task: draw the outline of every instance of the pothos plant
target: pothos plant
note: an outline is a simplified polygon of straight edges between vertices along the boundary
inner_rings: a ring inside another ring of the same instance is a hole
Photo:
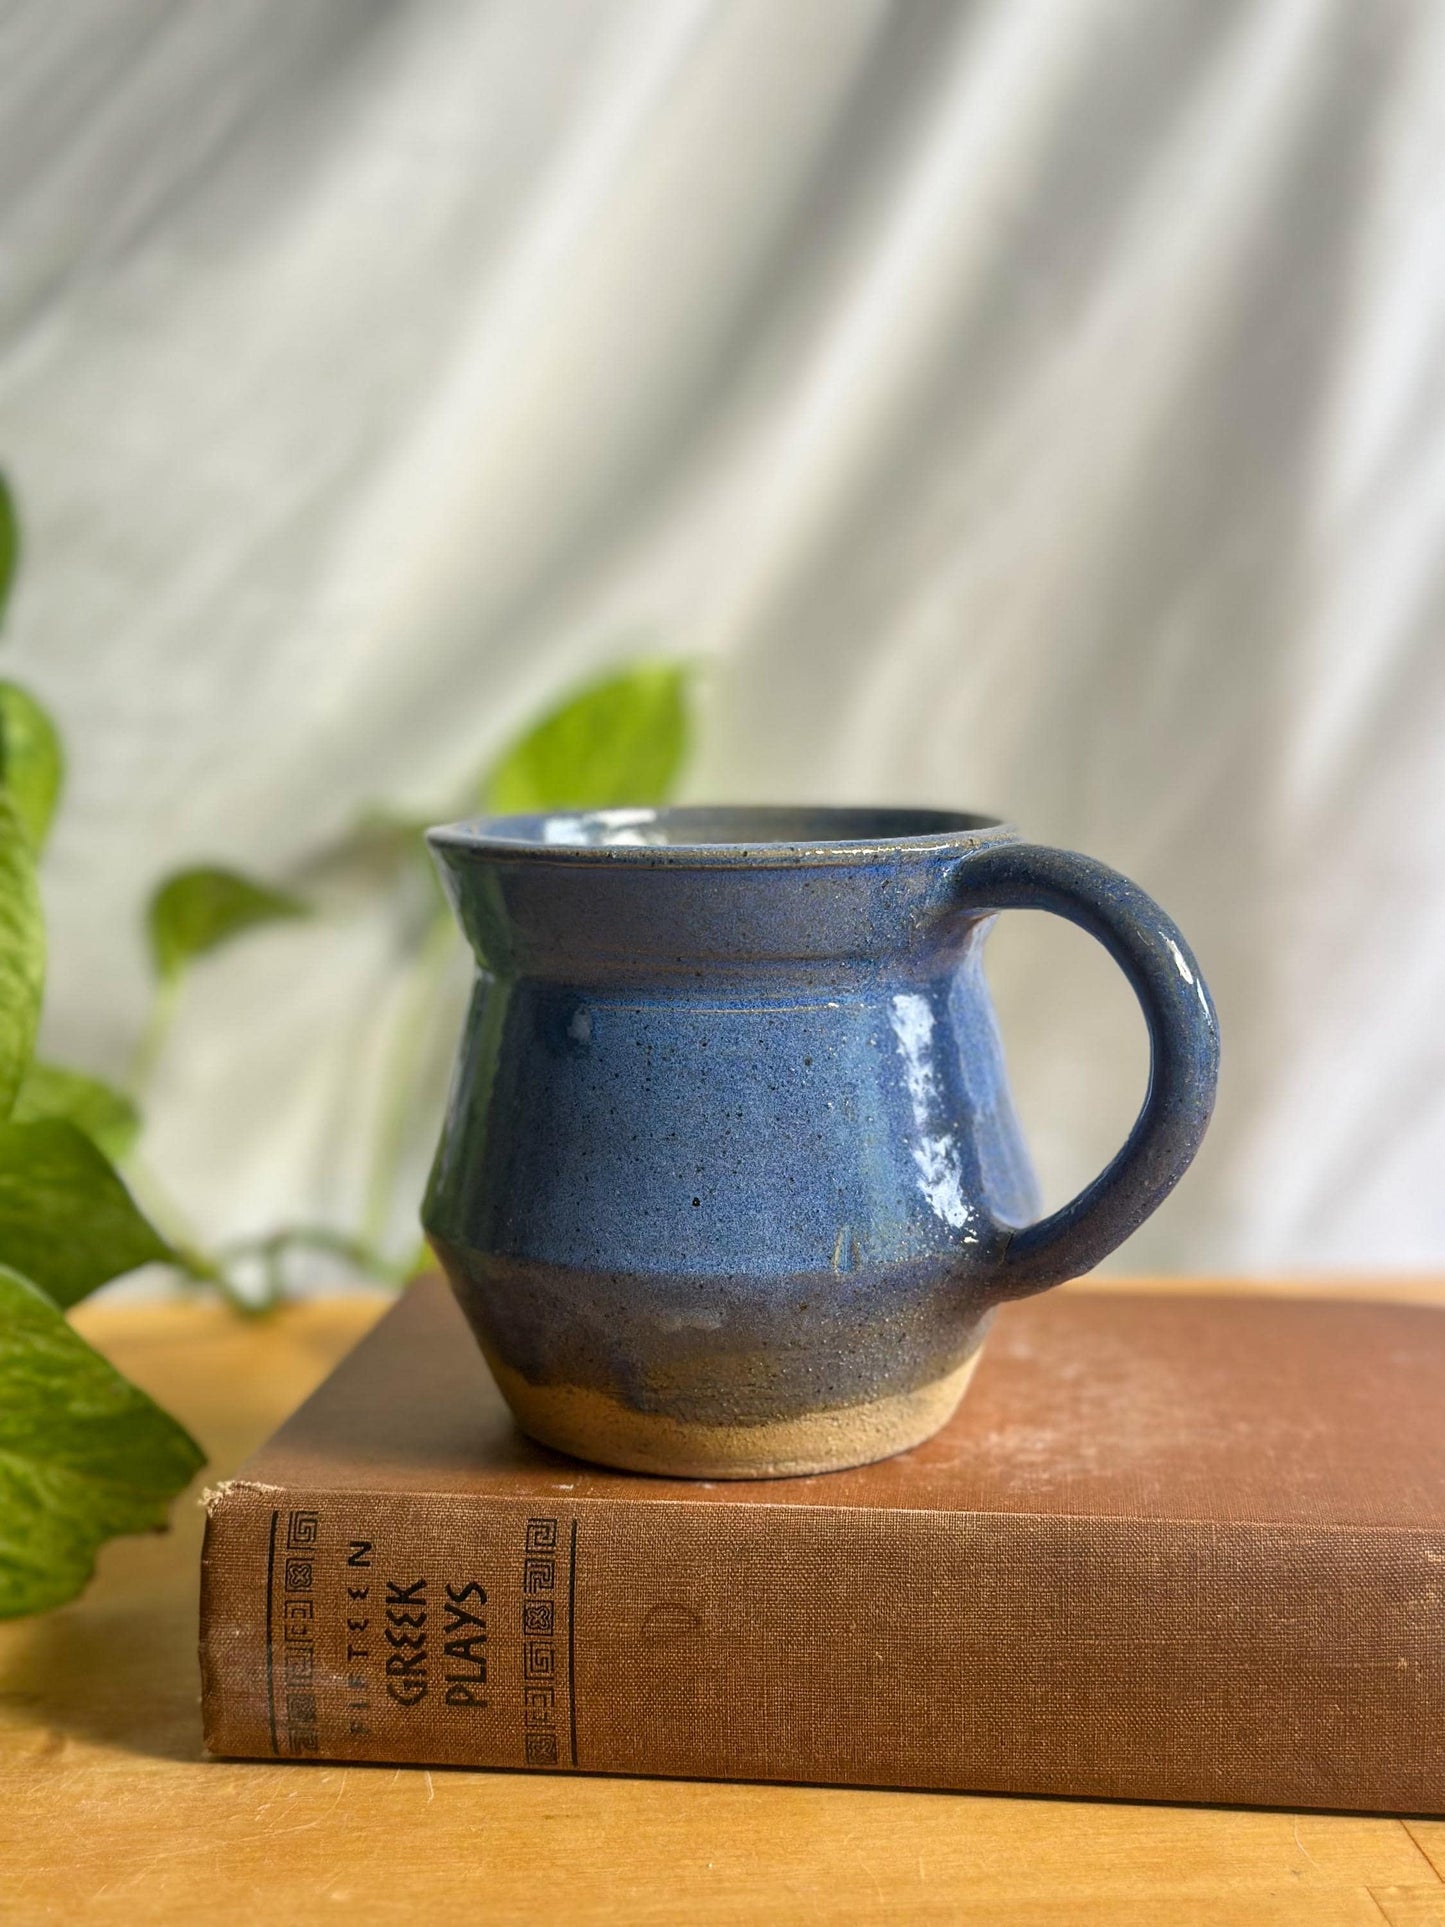
[[[414,934],[411,995],[398,1022],[364,1222],[354,1227],[282,1225],[264,1236],[213,1251],[139,1206],[121,1171],[134,1156],[142,1122],[137,1096],[162,1049],[190,967],[213,950],[266,923],[312,914],[306,897],[213,865],[188,869],[164,879],[150,897],[145,919],[157,991],[129,1090],[35,1055],[47,954],[36,867],[64,784],[60,735],[40,704],[18,684],[0,679],[0,1619],[49,1610],[84,1589],[100,1545],[115,1535],[164,1528],[170,1503],[201,1467],[204,1455],[186,1431],[79,1336],[65,1314],[98,1287],[144,1264],[164,1264],[192,1284],[215,1288],[244,1311],[268,1308],[284,1295],[288,1253],[319,1247],[380,1278],[399,1280],[416,1262],[416,1232],[406,1252],[388,1253],[378,1243],[408,1107],[415,1101],[417,1029],[455,936],[438,892]],[[689,672],[683,664],[636,663],[577,692],[537,722],[453,802],[451,813],[662,803],[671,793],[689,747]],[[427,863],[418,824],[376,812],[326,860],[344,862],[364,847],[379,889]],[[20,536],[12,497],[0,477],[0,619],[16,569]],[[262,1288],[247,1287],[259,1264]]]
[[[170,1244],[138,1209],[112,1161],[134,1135],[135,1116],[125,1097],[78,1072],[35,1058],[47,952],[35,866],[62,786],[63,764],[58,735],[40,705],[16,683],[0,682],[0,1472],[0,1614],[11,1616],[56,1606],[86,1584],[98,1545],[113,1535],[163,1527],[170,1501],[200,1467],[203,1455],[185,1430],[74,1333],[64,1313],[98,1286],[136,1266],[171,1257]],[[8,595],[19,547],[12,498],[0,488],[0,608]]]

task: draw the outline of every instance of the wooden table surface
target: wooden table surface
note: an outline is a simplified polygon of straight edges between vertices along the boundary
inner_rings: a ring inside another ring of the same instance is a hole
[[[26,1922],[554,1921],[625,1924],[842,1921],[1007,1923],[1009,1927],[1084,1927],[1096,1921],[1154,1927],[1374,1924],[1445,1927],[1445,1821],[824,1789],[390,1768],[206,1762],[201,1753],[194,1638],[201,1515],[193,1493],[179,1503],[170,1535],[116,1542],[102,1554],[98,1578],[82,1601],[41,1619],[0,1627],[0,1921]],[[189,1425],[210,1454],[209,1480],[225,1476],[367,1328],[384,1301],[358,1296],[297,1307],[256,1325],[208,1304],[85,1307],[76,1319],[86,1335]],[[1445,1286],[1393,1284],[1375,1294],[1445,1302]]]

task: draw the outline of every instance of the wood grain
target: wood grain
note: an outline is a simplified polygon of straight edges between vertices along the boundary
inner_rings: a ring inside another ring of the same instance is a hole
[[[1351,1923],[1445,1927],[1445,1822],[956,1796],[374,1768],[214,1763],[200,1757],[194,1646],[200,1507],[184,1500],[172,1534],[110,1546],[87,1597],[50,1617],[0,1628],[0,1921],[285,1922],[451,1918],[608,1924],[842,1921],[1007,1923],[1012,1927],[1090,1927],[1090,1923],[1227,1927]],[[206,1478],[224,1477],[374,1319],[384,1300],[356,1297],[290,1309],[264,1324],[247,1324],[211,1305],[89,1306],[77,1317],[88,1336],[195,1429],[213,1461]],[[1334,1284],[1331,1291],[1445,1301],[1445,1283]]]

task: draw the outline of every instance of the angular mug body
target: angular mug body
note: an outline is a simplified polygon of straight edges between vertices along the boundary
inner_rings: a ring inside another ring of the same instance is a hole
[[[1088,1267],[1153,1208],[1184,1168],[1208,1117],[1216,1046],[1212,1009],[1181,937],[1141,892],[1088,859],[1026,847],[1006,824],[930,811],[741,809],[601,812],[461,824],[430,833],[445,887],[480,964],[423,1217],[432,1243],[521,1428],[545,1444],[614,1466],[687,1476],[754,1477],[826,1470],[879,1458],[931,1436],[959,1403],[995,1305]],[[982,945],[994,911],[1023,900],[1076,917],[1112,948],[1139,990],[1155,1047],[1150,1097],[1130,1143],[1091,1190],[1041,1226],[982,968]]]

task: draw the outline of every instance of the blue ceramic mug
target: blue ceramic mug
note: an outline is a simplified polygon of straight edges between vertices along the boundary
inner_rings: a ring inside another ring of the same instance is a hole
[[[446,890],[481,966],[423,1215],[432,1243],[520,1426],[538,1440],[579,1457],[651,1472],[710,1477],[793,1475],[867,1462],[923,1441],[950,1416],[965,1388],[994,1307],[1090,1269],[1157,1207],[1191,1162],[1213,1107],[1219,1041],[1210,998],[1180,931],[1136,885],[1086,856],[1025,844],[1002,822],[925,809],[692,808],[499,818],[430,832]],[[981,953],[994,913],[1007,908],[1049,909],[1094,934],[1124,970],[1143,1008],[1152,1045],[1148,1097],[1126,1144],[1105,1171],[1067,1206],[1038,1222],[1032,1174],[1009,1099]]]

